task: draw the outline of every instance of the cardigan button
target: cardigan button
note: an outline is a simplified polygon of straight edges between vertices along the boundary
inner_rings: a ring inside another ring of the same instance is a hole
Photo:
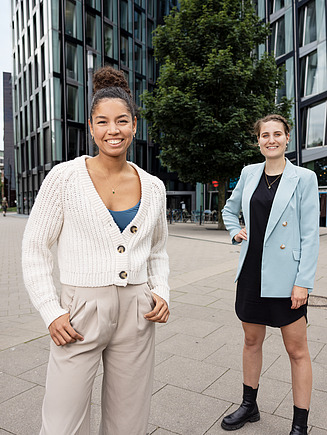
[[[136,233],[138,229],[134,224],[130,229],[130,230],[132,233]]]
[[[280,249],[285,249],[286,247],[283,243],[280,247]]]
[[[119,273],[119,277],[122,279],[126,279],[127,277],[127,272],[126,271],[122,271]]]
[[[125,251],[125,247],[121,245],[117,247],[118,252],[120,253],[124,253]]]
[[[288,223],[286,222],[288,221],[285,221],[281,224],[285,227],[286,227]]]

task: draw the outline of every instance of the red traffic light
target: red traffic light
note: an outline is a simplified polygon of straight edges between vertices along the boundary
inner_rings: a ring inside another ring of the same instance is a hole
[[[212,183],[215,188],[218,187],[219,184],[218,181],[212,181]]]

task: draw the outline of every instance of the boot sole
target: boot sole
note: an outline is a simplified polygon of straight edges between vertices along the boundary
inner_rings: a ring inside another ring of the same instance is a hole
[[[247,422],[252,422],[250,423],[256,422],[260,420],[260,413],[257,413],[244,421],[241,423],[234,425],[229,425],[223,422],[222,420],[221,425],[221,426],[224,430],[229,431],[237,430],[243,427]]]

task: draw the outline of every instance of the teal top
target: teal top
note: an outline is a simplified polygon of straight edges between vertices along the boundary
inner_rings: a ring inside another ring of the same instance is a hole
[[[121,232],[126,228],[129,223],[133,220],[137,213],[139,209],[140,204],[140,200],[136,205],[129,209],[120,211],[115,211],[108,209],[112,216],[115,222],[118,226],[119,227]]]

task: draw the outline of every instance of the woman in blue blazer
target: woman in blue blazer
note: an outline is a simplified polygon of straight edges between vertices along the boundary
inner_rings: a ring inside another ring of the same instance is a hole
[[[234,430],[240,428],[248,421],[253,422],[261,419],[256,400],[262,363],[262,348],[267,326],[280,327],[284,343],[289,356],[291,365],[294,408],[292,428],[290,435],[306,435],[312,384],[311,362],[307,344],[306,329],[308,293],[312,292],[318,255],[319,233],[319,200],[316,173],[304,168],[295,166],[284,157],[289,137],[290,128],[285,118],[278,115],[270,115],[256,122],[254,127],[261,152],[266,162],[247,166],[243,169],[238,183],[223,210],[223,220],[234,244],[242,243],[237,274],[236,312],[242,323],[245,335],[243,354],[243,402],[237,410],[223,419],[222,427],[227,430]],[[242,208],[245,227],[240,226],[238,217]]]

